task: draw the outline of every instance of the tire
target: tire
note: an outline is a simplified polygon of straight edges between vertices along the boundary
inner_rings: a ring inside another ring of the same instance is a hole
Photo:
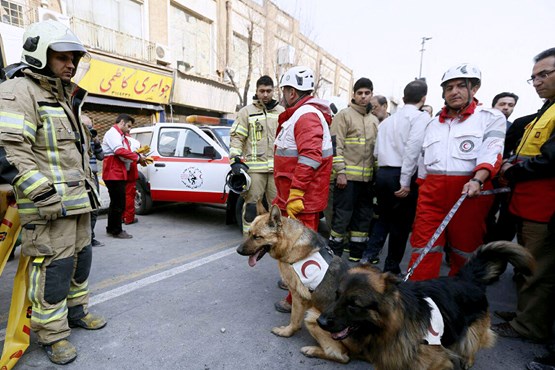
[[[141,215],[145,215],[149,213],[152,209],[152,199],[150,195],[146,190],[144,183],[143,184],[139,179],[136,184],[135,206],[135,210],[136,214]]]

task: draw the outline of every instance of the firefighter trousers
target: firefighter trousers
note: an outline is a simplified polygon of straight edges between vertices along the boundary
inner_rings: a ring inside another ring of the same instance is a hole
[[[242,215],[243,234],[247,235],[252,222],[257,215],[256,206],[258,200],[262,200],[265,195],[268,205],[271,205],[276,196],[277,192],[272,171],[269,173],[249,173],[251,180],[251,185],[245,196],[245,201],[243,206]]]
[[[78,320],[87,314],[89,297],[88,280],[92,259],[90,212],[61,218],[49,222],[41,220],[24,225],[22,229],[22,254],[32,257],[29,269],[29,288],[28,295],[32,305],[31,328],[37,335],[40,344],[50,344],[68,337],[71,332],[67,320]]]
[[[345,238],[350,232],[350,241],[357,243],[367,242],[368,237],[368,233],[372,216],[372,194],[370,182],[352,181],[347,181],[347,185],[344,189],[340,189],[334,186],[333,215],[332,220],[331,237],[335,239]]]

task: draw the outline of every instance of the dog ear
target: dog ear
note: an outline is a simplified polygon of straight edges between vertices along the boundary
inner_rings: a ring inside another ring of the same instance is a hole
[[[382,274],[384,280],[385,286],[385,291],[390,291],[394,288],[396,290],[398,285],[403,281],[398,275],[390,273],[391,272],[386,272]]]
[[[273,204],[270,210],[270,216],[269,223],[271,227],[277,227],[281,226],[282,222],[281,221],[281,212],[278,206],[274,205]]]
[[[256,202],[256,207],[257,215],[262,215],[266,213],[268,213],[268,211],[264,206],[262,200],[263,199],[258,199],[257,204]]]

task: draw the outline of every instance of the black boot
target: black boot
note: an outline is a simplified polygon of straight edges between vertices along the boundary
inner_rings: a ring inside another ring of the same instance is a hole
[[[340,257],[342,256],[343,252],[344,245],[343,241],[337,241],[333,239],[329,239],[331,240],[328,240],[328,245],[333,252],[334,252],[334,254]]]
[[[400,264],[395,261],[391,259],[387,258],[386,259],[384,263],[384,267],[383,272],[390,272],[396,275],[399,275],[401,272],[401,270],[399,265]]]
[[[352,242],[352,240],[349,244],[349,249],[350,251],[348,260],[352,262],[359,262],[361,259],[366,246],[366,242]]]

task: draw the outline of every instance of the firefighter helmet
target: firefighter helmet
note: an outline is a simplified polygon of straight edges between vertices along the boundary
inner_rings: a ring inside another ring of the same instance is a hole
[[[72,31],[66,25],[54,20],[47,20],[32,24],[28,27],[23,36],[23,49],[21,58],[21,62],[32,67],[39,69],[43,69],[47,64],[47,50],[49,49],[59,52],[74,52],[75,56],[74,63],[76,69],[79,61],[84,55],[88,55],[86,50],[82,43]]]
[[[235,174],[231,171],[228,172],[226,179],[226,184],[233,192],[238,194],[242,194],[249,190],[251,185],[251,178],[243,168],[241,168],[238,174]]]
[[[280,87],[290,86],[300,91],[309,91],[314,90],[315,86],[314,73],[309,67],[301,66],[297,66],[291,68],[284,73],[281,77],[280,82]]]

